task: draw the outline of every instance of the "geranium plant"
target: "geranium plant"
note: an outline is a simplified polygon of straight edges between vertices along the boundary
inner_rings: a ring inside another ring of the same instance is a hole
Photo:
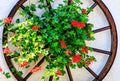
[[[39,4],[38,6],[34,4],[31,4],[24,9],[24,10],[20,12],[20,15],[24,17],[24,21],[20,21],[20,19],[17,19],[15,24],[11,23],[12,22],[12,18],[6,18],[1,21],[1,24],[5,24],[6,26],[5,27],[6,31],[4,34],[10,35],[7,38],[8,40],[4,42],[3,47],[3,51],[7,56],[14,57],[14,61],[18,63],[20,67],[27,67],[32,61],[36,62],[41,54],[45,56],[45,60],[49,63],[46,67],[46,72],[44,73],[45,75],[42,79],[46,77],[53,76],[54,80],[58,80],[58,77],[65,74],[64,66],[68,66],[72,68],[78,67],[80,68],[84,67],[88,67],[94,60],[95,62],[95,57],[88,54],[89,51],[93,51],[92,48],[91,48],[86,45],[86,41],[89,41],[94,40],[94,33],[92,32],[93,24],[89,23],[88,14],[86,14],[92,10],[90,8],[84,9],[79,6],[83,3],[79,0],[75,0],[69,3],[65,0],[64,0],[64,4],[59,4],[57,8],[55,9],[50,6],[52,5],[47,5],[48,4],[52,2],[54,0],[47,0],[47,4],[45,4],[45,0],[38,0]],[[44,13],[40,16],[35,15],[36,9],[36,8],[40,9],[44,9]],[[9,48],[8,42],[11,42],[18,50],[11,51],[10,46]],[[39,70],[44,69],[40,66],[38,66],[28,71],[33,72],[35,72]]]

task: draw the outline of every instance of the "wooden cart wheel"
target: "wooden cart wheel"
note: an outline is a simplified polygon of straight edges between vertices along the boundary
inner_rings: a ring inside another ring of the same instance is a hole
[[[105,50],[98,48],[93,47],[93,50],[99,54],[100,53],[101,55],[101,53],[106,55],[108,58],[106,59],[107,61],[102,69],[98,74],[91,69],[93,68],[87,67],[89,68],[85,68],[94,78],[93,77],[92,81],[102,81],[105,76],[106,76],[110,69],[113,64],[116,54],[117,48],[117,36],[116,27],[112,16],[108,9],[105,5],[102,0],[93,0],[94,3],[92,4],[91,8],[93,9],[97,6],[99,6],[103,12],[106,17],[107,20],[109,24],[108,26],[99,28],[92,31],[96,34],[100,34],[98,33],[109,30],[110,32],[111,38],[110,42],[111,40],[111,45],[109,45],[110,47],[110,51]],[[25,0],[19,0],[15,6],[13,8],[10,13],[8,17],[14,17],[14,16],[19,8],[25,9],[24,8],[26,7],[23,4],[27,1]],[[29,78],[32,74],[33,73],[28,73],[24,78],[17,75],[18,74],[13,73],[14,77],[18,80],[16,81],[30,81],[28,80]],[[14,66],[11,60],[13,58],[7,57],[4,53],[5,59],[9,68],[12,68]],[[76,80],[74,80],[71,70],[69,67],[66,67],[66,70],[68,74],[69,81],[76,81]],[[40,66],[44,61],[44,56],[38,63],[37,65]],[[5,39],[3,35],[3,42],[6,40],[8,39],[6,37]],[[53,81],[52,80],[53,77],[50,77],[49,80],[49,81]],[[73,0],[68,0],[68,5],[71,1]],[[80,78],[80,77],[78,74],[77,76]],[[4,28],[4,32],[6,31]],[[82,80],[78,80],[77,81],[81,81]],[[49,2],[48,5],[50,5]],[[99,21],[98,19],[97,21]],[[89,79],[88,81],[90,81]]]

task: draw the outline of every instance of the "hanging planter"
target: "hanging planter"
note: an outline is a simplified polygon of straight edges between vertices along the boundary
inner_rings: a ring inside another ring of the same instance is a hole
[[[88,17],[87,13],[91,11],[90,8],[86,9],[82,9],[79,5],[83,3],[82,2],[78,0],[69,3],[69,6],[67,2],[64,2],[64,5],[60,4],[57,9],[52,9],[50,5],[46,5],[45,6],[44,1],[39,1],[39,3],[43,3],[42,5],[36,6],[35,4],[30,4],[29,6],[25,7],[25,10],[21,12],[20,13],[21,16],[25,17],[25,20],[21,22],[19,21],[21,20],[17,19],[15,24],[12,24],[12,18],[4,18],[3,23],[7,25],[5,27],[7,30],[5,34],[9,33],[8,40],[4,42],[4,54],[5,54],[10,57],[14,57],[14,61],[18,63],[20,67],[28,67],[29,65],[32,61],[36,62],[41,54],[45,56],[45,60],[49,63],[48,64],[45,69],[46,69],[45,76],[43,77],[47,77],[54,76],[54,80],[58,80],[58,76],[61,76],[65,74],[64,66],[70,66],[71,68],[80,67],[78,68],[86,67],[92,63],[94,60],[95,62],[95,57],[88,54],[88,51],[92,51],[92,48],[86,46],[86,45],[85,41],[89,41],[94,40],[93,31],[92,33],[93,24],[89,23],[88,22]],[[37,7],[40,9],[44,9],[45,10],[43,14],[39,17],[40,16],[35,15],[35,12]],[[16,48],[20,50],[20,51],[15,50],[11,51],[10,47],[8,46],[8,42],[11,42]],[[30,70],[30,72],[35,72],[39,70],[44,69],[40,66],[37,66]],[[48,4],[53,1],[47,1],[47,4]],[[26,16],[29,12],[30,14],[31,15],[27,16]]]
[[[24,10],[19,12],[19,15],[26,19],[22,20],[24,21],[20,21],[20,19],[17,19],[15,24],[11,23],[12,22],[12,18],[11,17],[5,18],[1,20],[1,24],[5,24],[5,30],[4,35],[7,40],[3,42],[3,51],[6,56],[14,59],[15,62],[18,63],[19,67],[24,68],[29,68],[32,61],[36,64],[39,59],[39,58],[42,54],[44,60],[48,63],[45,68],[44,68],[41,66],[37,65],[33,68],[28,70],[31,74],[38,71],[42,69],[46,69],[43,77],[42,78],[43,81],[47,78],[52,76],[55,81],[59,80],[59,76],[64,76],[65,72],[66,73],[64,68],[66,67],[70,67],[74,69],[77,67],[80,68],[84,67],[87,68],[94,61],[96,61],[95,57],[89,55],[89,52],[93,52],[93,48],[86,46],[86,41],[91,41],[95,40],[93,30],[92,32],[93,24],[89,23],[88,17],[88,13],[92,11],[92,9],[90,8],[84,9],[79,6],[83,4],[80,0],[71,1],[67,2],[68,1],[64,1],[64,4],[59,4],[59,5],[56,9],[52,8],[50,4],[52,0],[49,1],[39,0],[39,5],[31,4],[30,4],[24,8]],[[39,9],[43,9],[44,11],[42,15],[38,17],[35,13],[37,8]],[[12,67],[12,72],[20,76],[22,76],[23,73],[20,71],[16,71],[16,69]],[[9,45],[10,42],[15,48],[16,49],[12,49]]]

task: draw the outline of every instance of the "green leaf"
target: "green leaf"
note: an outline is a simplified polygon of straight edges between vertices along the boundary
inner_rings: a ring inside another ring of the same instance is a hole
[[[80,62],[78,62],[77,65],[80,69],[81,68],[83,67],[83,64]]]
[[[87,48],[92,52],[95,51],[90,47]]]
[[[76,3],[79,3],[81,1],[79,0],[75,0]]]
[[[12,74],[13,73],[17,70],[13,67],[11,69]]]
[[[17,62],[18,62],[18,58],[14,58],[14,61]]]
[[[18,19],[17,18],[16,23],[20,23],[20,19]]]
[[[3,73],[7,79],[11,77],[10,73],[9,72],[5,73],[7,72],[3,72]]]
[[[2,19],[1,21],[0,19],[0,26],[2,26],[4,24]]]
[[[32,11],[36,11],[36,5],[35,4],[31,4],[30,7],[31,12]]]
[[[43,0],[39,0],[39,2],[43,3],[45,1]]]
[[[75,64],[71,64],[70,67],[74,69],[76,69],[76,65]]]
[[[83,46],[84,45],[84,41],[80,39],[76,39],[75,41],[74,39],[74,44],[77,45],[79,45]]]
[[[45,81],[45,77],[43,76],[42,75],[41,81]]]
[[[20,77],[21,75],[22,77],[23,73],[22,71],[18,71],[17,73]]]
[[[91,8],[87,8],[87,12],[92,12],[94,10]]]

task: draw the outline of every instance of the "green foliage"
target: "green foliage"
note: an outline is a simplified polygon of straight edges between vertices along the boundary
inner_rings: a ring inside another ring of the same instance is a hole
[[[6,78],[9,79],[11,76],[9,72],[3,72],[3,76],[4,74]]]
[[[21,75],[22,77],[23,73],[22,71],[18,71],[17,73],[20,77]]]
[[[80,67],[78,68],[86,67],[86,66],[85,62],[94,59],[94,61],[96,61],[94,57],[95,56],[90,56],[88,53],[88,51],[93,51],[92,48],[86,46],[86,41],[90,41],[95,39],[94,37],[94,33],[92,32],[93,24],[89,23],[88,22],[88,17],[87,12],[92,11],[89,7],[86,11],[86,13],[82,13],[82,8],[79,6],[83,3],[79,0],[75,0],[69,5],[66,4],[67,3],[66,0],[64,0],[65,3],[65,5],[59,4],[58,8],[56,9],[50,9],[48,12],[48,7],[44,4],[44,0],[39,0],[39,5],[37,6],[35,4],[32,4],[26,7],[25,8],[24,10],[20,12],[20,15],[25,16],[25,19],[22,23],[19,19],[16,20],[16,24],[10,24],[7,26],[6,27],[7,31],[6,34],[8,34],[8,32],[14,32],[14,35],[10,35],[8,38],[8,42],[10,42],[20,50],[20,52],[10,53],[10,56],[15,57],[14,60],[14,61],[19,63],[20,64],[24,62],[25,61],[29,63],[32,63],[30,62],[34,61],[36,62],[41,54],[47,57],[45,58],[48,63],[48,65],[46,67],[47,71],[45,74],[45,76],[49,77],[50,76],[54,76],[54,80],[57,81],[58,79],[58,77],[56,73],[56,70],[60,70],[64,76],[65,72],[64,67],[66,66],[70,66],[72,68]],[[45,11],[39,18],[36,14],[35,16],[36,9],[37,7],[40,9],[44,9]],[[81,59],[80,61],[76,63],[73,61],[73,57],[78,54],[79,54]],[[19,76],[22,76],[23,73],[20,71],[16,71]],[[77,23],[78,24],[74,23],[76,26],[71,25],[72,21],[76,21]],[[10,71],[15,72],[15,70],[13,67]],[[52,0],[47,0],[48,2],[52,2]],[[70,60],[73,63],[69,64]],[[42,80],[44,81],[45,77],[43,77]],[[25,15],[29,14],[31,15],[27,16]],[[79,26],[81,26],[82,23],[83,28]],[[6,43],[6,47],[7,47],[7,43],[5,42]],[[62,42],[59,41],[63,40],[62,41]],[[87,53],[86,51],[87,49]]]

